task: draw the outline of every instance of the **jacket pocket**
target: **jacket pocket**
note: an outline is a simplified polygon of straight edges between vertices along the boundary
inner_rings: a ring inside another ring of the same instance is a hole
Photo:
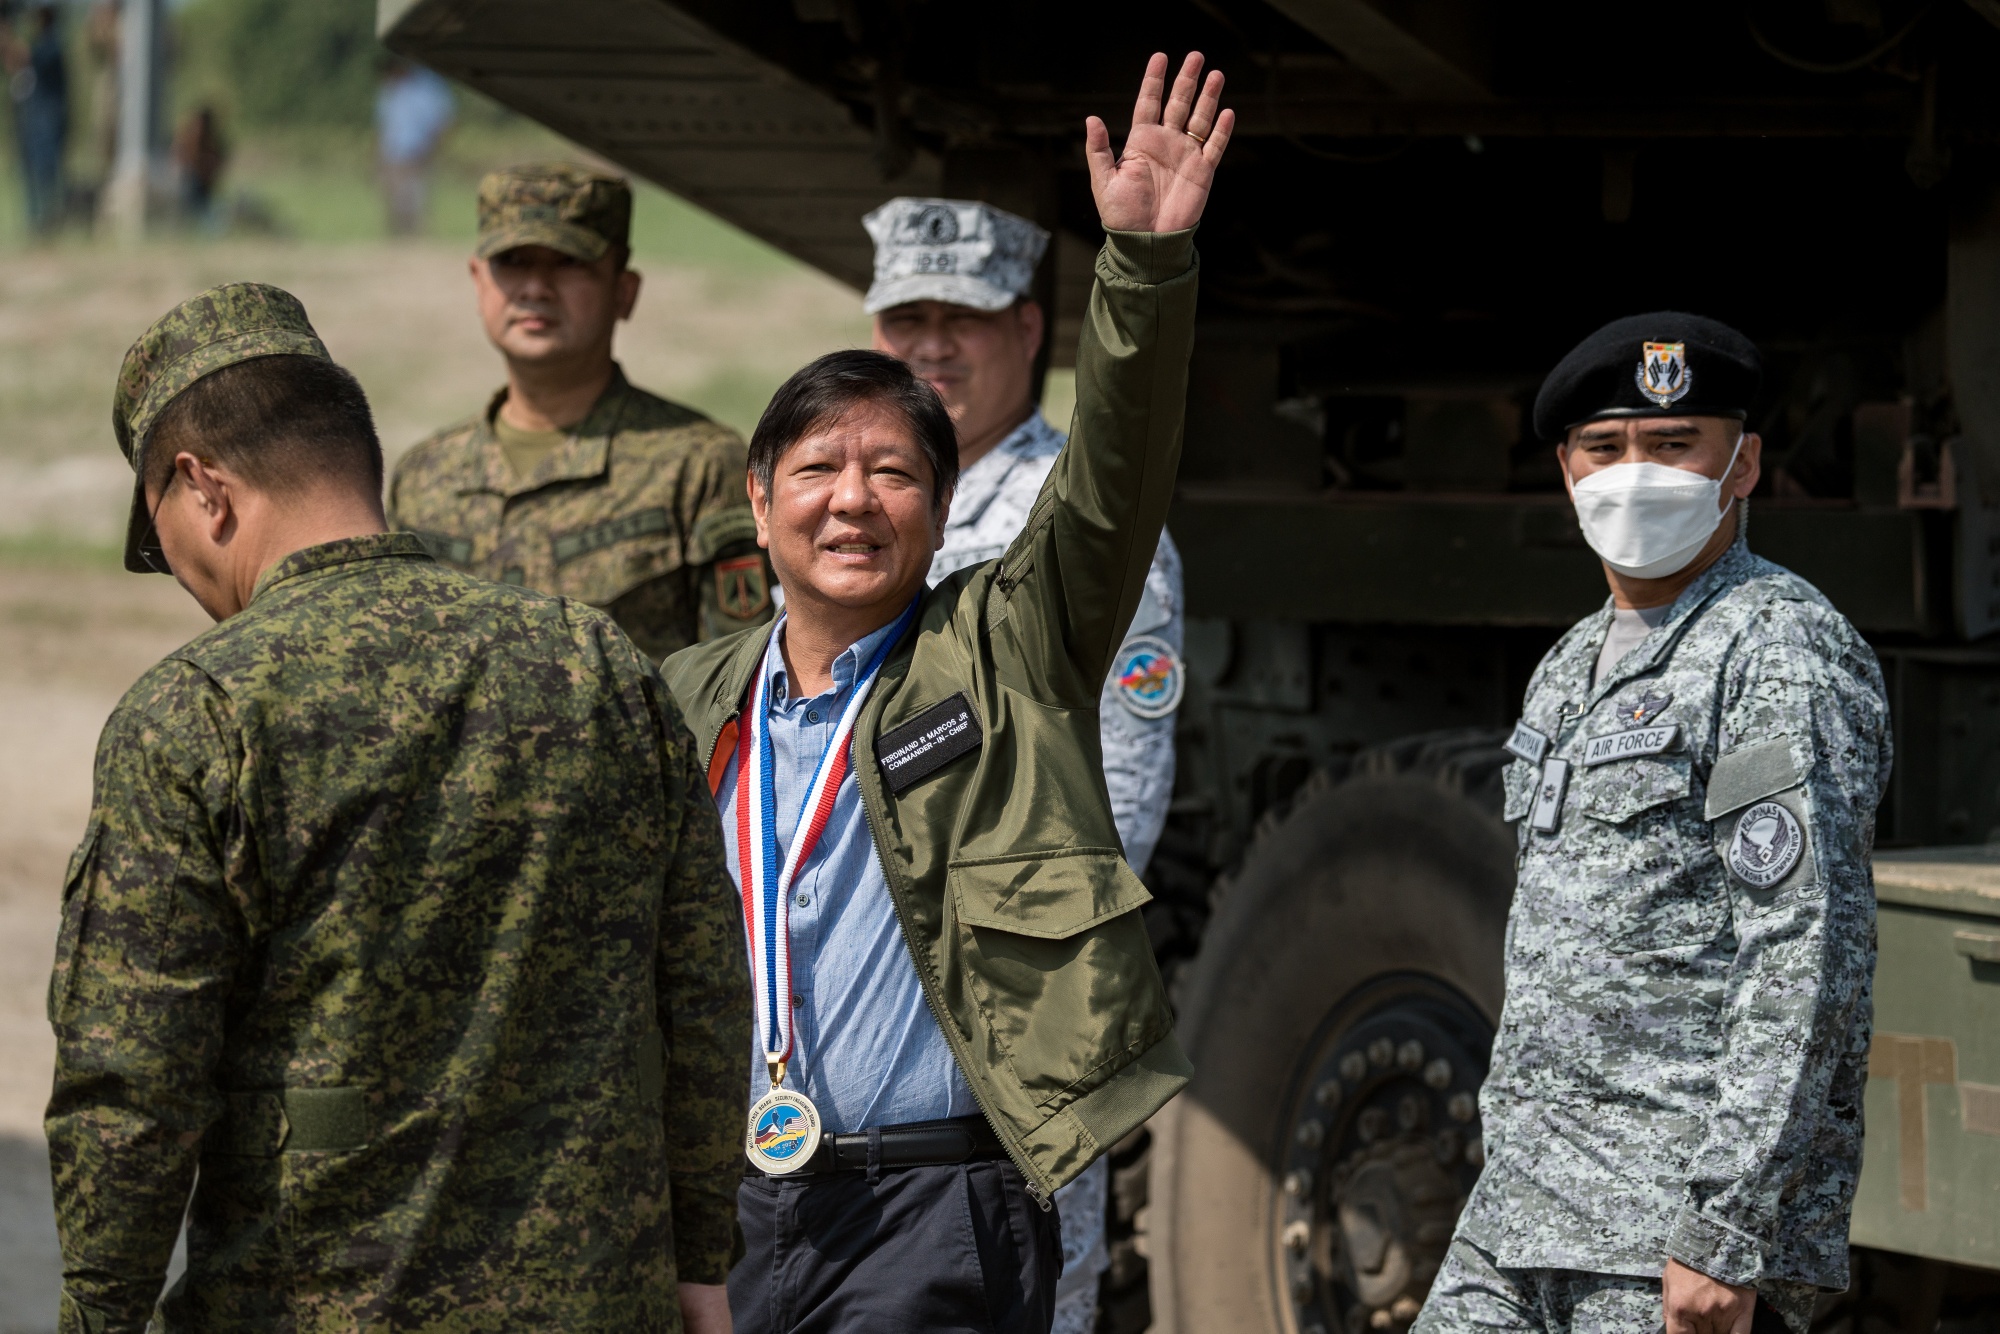
[[[56,1024],[74,992],[84,922],[89,909],[88,873],[102,832],[102,820],[93,820],[68,864],[63,883],[61,917],[52,971],[46,1001],[47,1018],[52,1025]]]
[[[1172,1023],[1139,909],[1151,896],[1117,851],[1085,847],[1026,855],[953,862],[949,876],[968,989],[992,1037],[1026,1094],[1045,1108],[1059,1107],[1110,1077],[1121,1061],[1163,1037]]]

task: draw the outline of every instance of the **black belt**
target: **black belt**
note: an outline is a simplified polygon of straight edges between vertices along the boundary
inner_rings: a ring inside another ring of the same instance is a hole
[[[872,1144],[879,1167],[890,1168],[954,1164],[1007,1156],[1004,1146],[984,1116],[975,1116],[888,1126],[865,1132],[824,1135],[812,1157],[786,1177],[868,1169]],[[748,1176],[771,1176],[754,1164],[745,1164]]]

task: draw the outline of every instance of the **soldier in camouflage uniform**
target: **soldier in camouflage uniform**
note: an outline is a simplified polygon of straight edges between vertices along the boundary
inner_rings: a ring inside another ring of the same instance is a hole
[[[388,494],[391,526],[417,533],[439,561],[489,579],[567,596],[603,609],[655,660],[696,642],[767,622],[773,612],[772,579],[756,540],[744,489],[745,445],[733,430],[629,384],[611,354],[615,325],[631,315],[640,276],[627,266],[632,195],[626,181],[564,164],[495,172],[479,186],[479,237],[470,265],[487,334],[506,360],[509,380],[482,412],[415,445],[398,463]]]
[[[1556,441],[1586,538],[1603,560],[1614,598],[1552,648],[1531,679],[1506,778],[1506,818],[1519,822],[1519,875],[1507,936],[1505,1004],[1481,1104],[1486,1162],[1417,1329],[1646,1330],[1724,1334],[1806,1327],[1818,1290],[1846,1287],[1848,1219],[1858,1171],[1875,946],[1870,850],[1890,762],[1887,704],[1875,655],[1818,591],[1745,546],[1745,500],[1758,481],[1760,441],[1742,426],[1760,381],[1756,348],[1726,325],[1671,312],[1618,321],[1587,340],[1552,373],[1536,405],[1536,429]]]
[[[108,720],[97,756],[93,813],[69,868],[48,1006],[59,1049],[47,1125],[64,1262],[62,1334],[140,1334],[156,1316],[162,1330],[682,1330],[727,1329],[721,1284],[740,1244],[733,1220],[749,1031],[740,924],[701,770],[680,717],[651,664],[599,611],[442,568],[411,535],[384,531],[380,451],[359,385],[331,362],[295,299],[273,287],[236,283],[184,302],[128,352],[114,398],[118,442],[137,472],[126,566],[171,570],[221,623],[143,675]],[[186,1212],[187,1273],[162,1300],[161,1285]]]

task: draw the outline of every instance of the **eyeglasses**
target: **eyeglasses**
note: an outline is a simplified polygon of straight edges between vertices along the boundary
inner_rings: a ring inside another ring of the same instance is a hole
[[[175,472],[170,474],[150,512],[147,529],[139,545],[139,554],[153,573],[171,575],[172,571],[159,544],[157,534],[157,515],[167,493],[179,474]]]

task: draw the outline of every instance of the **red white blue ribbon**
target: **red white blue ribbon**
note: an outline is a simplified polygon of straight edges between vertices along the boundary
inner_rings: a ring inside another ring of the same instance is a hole
[[[856,679],[809,785],[790,849],[780,850],[777,832],[774,750],[769,731],[769,684],[784,620],[774,627],[750,695],[746,718],[737,730],[736,827],[740,889],[754,979],[755,1015],[768,1062],[775,1067],[790,1059],[794,1043],[789,954],[790,889],[827,827],[840,789],[851,770],[851,738],[861,710],[886,659],[916,616],[918,601],[911,602]]]

